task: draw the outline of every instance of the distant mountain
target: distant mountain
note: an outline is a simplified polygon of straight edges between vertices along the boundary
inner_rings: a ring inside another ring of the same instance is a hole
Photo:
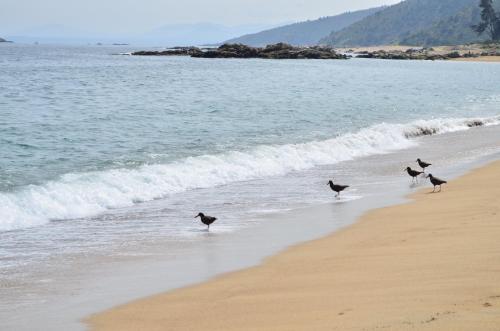
[[[228,26],[210,23],[200,23],[196,24],[178,24],[166,25],[139,36],[142,41],[148,41],[167,46],[177,46],[200,45],[215,44],[223,40],[229,39],[244,34],[252,33],[264,29],[268,28],[271,26],[255,25],[250,25]]]
[[[319,40],[327,36],[333,31],[337,31],[380,11],[386,7],[378,7],[369,9],[346,13],[335,16],[325,17],[319,19],[296,23],[283,26],[251,34],[244,35],[240,37],[228,40],[224,43],[239,43],[251,46],[263,46],[282,42],[294,45],[312,45],[317,44]]]
[[[0,42],[5,42],[8,41],[4,39],[0,37]]]
[[[480,39],[469,27],[478,22],[479,18],[478,0],[406,0],[367,17],[351,25],[340,31],[334,32],[326,38],[322,39],[321,43],[338,46],[368,46],[390,44],[427,45],[450,44],[459,44],[471,42]]]

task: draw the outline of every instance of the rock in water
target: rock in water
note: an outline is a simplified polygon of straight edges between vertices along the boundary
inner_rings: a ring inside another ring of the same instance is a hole
[[[277,44],[269,45],[263,48],[253,47],[241,44],[225,44],[213,49],[200,49],[195,47],[175,48],[169,49],[162,51],[140,51],[132,53],[132,55],[155,56],[163,56],[182,55],[203,58],[252,58],[275,59],[347,59],[347,55],[338,54],[333,48],[320,46],[304,47],[296,47],[282,42]]]
[[[459,58],[464,57],[477,57],[477,54],[466,54],[462,55],[458,52],[455,51],[453,52],[441,54],[435,53],[430,50],[426,49],[409,49],[405,51],[395,50],[390,51],[380,50],[371,52],[367,51],[363,51],[356,53],[356,57],[361,58],[377,59],[396,60],[446,60]]]
[[[161,51],[141,51],[133,52],[132,55],[143,56],[192,56],[192,55],[203,51],[196,47],[174,47],[176,48],[171,48]]]
[[[336,53],[334,49],[330,47],[315,46],[311,47],[298,47],[283,43],[276,44],[268,45],[263,48],[249,46],[241,44],[225,44],[216,49],[206,51],[193,55],[193,57],[214,58],[252,58],[275,59],[346,59],[348,56]]]

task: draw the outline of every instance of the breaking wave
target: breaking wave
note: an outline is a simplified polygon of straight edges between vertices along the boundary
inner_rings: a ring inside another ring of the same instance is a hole
[[[405,124],[379,124],[330,139],[299,144],[275,145],[262,145],[247,151],[232,151],[221,154],[191,157],[168,164],[145,165],[135,169],[117,169],[95,172],[62,175],[58,180],[39,185],[26,186],[17,191],[0,193],[0,230],[11,230],[39,225],[54,220],[70,219],[95,215],[110,209],[128,206],[138,203],[166,197],[172,194],[198,188],[207,188],[234,182],[281,175],[322,165],[328,165],[369,155],[380,154],[415,146],[417,137],[466,130],[473,127],[500,124],[500,116],[488,118],[443,119],[421,120]]]

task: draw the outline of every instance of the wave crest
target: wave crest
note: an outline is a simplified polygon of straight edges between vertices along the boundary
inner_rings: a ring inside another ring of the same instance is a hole
[[[212,187],[238,181],[242,181],[272,176],[277,176],[318,166],[338,163],[360,157],[389,152],[410,147],[417,143],[414,138],[424,136],[464,130],[479,126],[500,124],[500,116],[489,118],[465,119],[443,119],[421,120],[405,124],[379,124],[330,139],[299,144],[277,145],[262,145],[245,152],[233,151],[222,154],[191,157],[168,164],[147,165],[134,169],[116,169],[104,171],[62,175],[57,181],[48,182],[43,185],[31,185],[12,193],[0,193],[0,230],[9,230],[39,225],[54,220],[78,218],[95,215],[110,209],[129,206],[139,202],[149,201],[192,189]]]

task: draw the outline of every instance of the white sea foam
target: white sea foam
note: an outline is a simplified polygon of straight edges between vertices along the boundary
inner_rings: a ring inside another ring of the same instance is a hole
[[[129,206],[135,203],[164,197],[191,189],[212,187],[234,182],[281,175],[322,165],[328,165],[365,156],[385,153],[410,147],[418,143],[414,138],[424,135],[439,134],[470,129],[475,126],[500,124],[500,116],[491,118],[461,119],[443,119],[421,120],[405,124],[379,124],[327,140],[296,144],[259,146],[245,152],[233,151],[221,154],[191,157],[168,164],[146,165],[136,169],[119,169],[79,174],[67,174],[54,181],[48,182],[43,185],[31,185],[14,192],[0,193],[0,230],[9,230],[39,225],[55,219],[67,219],[91,216],[113,208]]]

